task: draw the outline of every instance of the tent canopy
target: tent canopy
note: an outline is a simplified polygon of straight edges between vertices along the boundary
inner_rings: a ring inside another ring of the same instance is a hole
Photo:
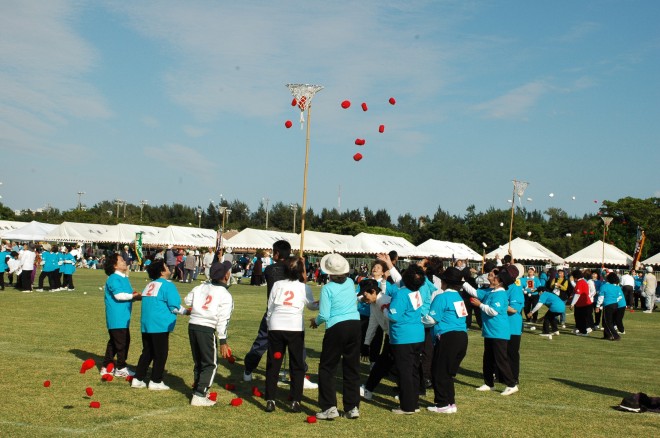
[[[657,254],[643,261],[642,262],[643,265],[660,265],[660,253]]]
[[[417,246],[417,255],[428,257],[434,256],[446,259],[451,259],[479,261],[482,261],[482,256],[463,243],[459,243],[430,239]]]
[[[90,224],[69,222],[64,222],[44,236],[43,240],[48,241],[79,243],[92,243],[102,241],[104,241],[102,236],[106,235],[113,226],[111,225]]]
[[[194,247],[215,247],[217,235],[215,231],[208,229],[196,228],[171,225],[163,229],[157,234],[151,233],[143,237],[143,246],[159,246],[172,245]],[[132,241],[136,237],[133,235]]]
[[[223,247],[227,248],[250,249],[271,249],[274,243],[279,240],[285,240],[291,243],[297,238],[299,243],[299,238],[297,234],[277,231],[252,229],[253,228],[246,228],[231,238],[229,239],[223,240]]]
[[[370,234],[366,233],[359,233],[358,235],[340,244],[335,247],[335,252],[346,254],[369,254],[386,253],[393,250],[397,251],[398,255],[402,257],[407,257],[416,255],[416,247],[402,237]]]
[[[13,221],[5,220],[0,220],[0,238],[5,238],[6,233],[14,230],[19,229],[27,224],[26,222]]]
[[[511,249],[513,256],[516,260],[541,261],[550,261],[554,264],[563,264],[565,260],[537,242],[529,241],[521,238],[517,238],[511,241]],[[485,255],[487,259],[491,259],[496,258],[497,254],[501,258],[508,254],[509,245],[506,243]]]
[[[343,235],[314,231],[308,231],[306,230],[304,234],[304,251],[307,252],[330,253],[336,251],[337,247],[353,239],[353,236],[347,235]],[[300,250],[300,234],[297,234],[291,241],[292,250]]]
[[[33,220],[32,222],[25,224],[20,228],[9,231],[3,234],[3,238],[12,240],[31,241],[38,241],[43,240],[48,233],[57,227],[57,225],[38,222]]]
[[[630,266],[632,263],[632,257],[613,245],[599,241],[597,241],[566,258],[566,261],[572,264],[579,264],[600,265],[604,262],[606,265],[625,266]],[[603,244],[604,246],[604,259],[603,256]]]

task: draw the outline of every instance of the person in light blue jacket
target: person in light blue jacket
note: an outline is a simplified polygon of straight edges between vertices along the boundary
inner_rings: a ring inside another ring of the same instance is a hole
[[[399,384],[400,408],[391,410],[396,414],[413,414],[418,411],[419,392],[422,384],[420,373],[420,356],[422,352],[425,336],[424,326],[422,322],[422,313],[423,299],[420,289],[425,284],[426,278],[424,271],[419,265],[409,265],[402,277],[403,286],[393,297],[386,315],[390,322],[390,343],[396,366],[399,372]]]
[[[621,287],[619,285],[619,278],[617,274],[613,272],[609,272],[606,277],[606,282],[601,286],[598,298],[596,312],[599,312],[602,305],[603,319],[604,339],[614,341],[619,341],[620,337],[614,326],[614,320],[618,307],[618,303],[621,299],[622,295]]]
[[[319,303],[319,314],[310,320],[311,327],[316,328],[325,323],[326,330],[322,343],[322,348],[319,366],[319,405],[322,410],[315,415],[317,419],[332,420],[339,416],[335,386],[336,369],[341,358],[343,379],[343,404],[346,418],[355,419],[359,417],[360,387],[360,375],[359,371],[361,327],[354,282],[348,277],[349,269],[348,261],[339,254],[328,254],[321,259],[320,265],[322,270],[329,275],[330,282],[322,287]]]
[[[187,310],[181,305],[181,299],[176,287],[169,279],[171,273],[163,261],[159,260],[150,265],[147,272],[152,281],[146,285],[142,293],[141,320],[141,326],[143,349],[137,365],[134,378],[131,385],[132,388],[144,388],[148,385],[144,382],[149,365],[153,362],[151,377],[149,384],[149,390],[169,390],[168,386],[163,383],[162,379],[169,350],[169,335],[174,329],[176,321],[176,314],[186,314]]]

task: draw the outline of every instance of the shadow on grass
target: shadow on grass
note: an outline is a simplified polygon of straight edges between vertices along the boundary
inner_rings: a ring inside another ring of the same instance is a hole
[[[572,381],[564,379],[558,378],[550,378],[550,379],[563,384],[582,390],[596,393],[604,395],[614,396],[623,398],[631,394],[625,391],[618,390],[616,389],[603,387],[595,385]]]

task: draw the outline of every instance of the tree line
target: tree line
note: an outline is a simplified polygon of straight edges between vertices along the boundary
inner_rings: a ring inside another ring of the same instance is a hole
[[[237,200],[231,201],[223,200],[219,206],[211,203],[205,208],[174,203],[170,205],[136,205],[128,203],[119,204],[113,201],[102,201],[90,208],[80,207],[65,211],[50,207],[36,211],[27,210],[18,215],[0,202],[0,220],[36,221],[55,224],[67,221],[74,222],[108,224],[126,223],[159,226],[177,225],[216,229],[220,227],[224,216],[224,229],[257,228],[300,233],[301,213],[300,206],[276,202],[271,205],[260,204],[256,211],[251,211],[245,202]],[[566,257],[596,241],[603,240],[604,224],[600,217],[614,217],[604,240],[632,255],[636,244],[638,226],[646,232],[646,240],[641,260],[660,252],[660,197],[642,199],[628,197],[613,201],[604,201],[597,215],[570,216],[560,208],[550,208],[543,212],[515,206],[513,236],[538,242],[562,257]],[[477,212],[475,206],[471,204],[463,215],[453,215],[439,207],[432,216],[415,217],[408,213],[401,215],[394,221],[385,209],[373,211],[367,207],[341,212],[336,209],[323,208],[319,213],[310,208],[305,215],[306,229],[346,235],[355,235],[361,232],[401,236],[417,245],[429,239],[433,239],[465,243],[476,251],[490,251],[508,241],[511,210],[491,207],[483,212]]]

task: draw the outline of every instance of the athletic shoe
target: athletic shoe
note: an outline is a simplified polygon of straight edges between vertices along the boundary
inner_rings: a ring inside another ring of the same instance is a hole
[[[300,402],[296,401],[293,401],[290,408],[292,412],[297,413],[298,413],[302,412],[302,408]]]
[[[529,327],[530,331],[535,331],[536,329],[536,327],[532,325],[532,326]]]
[[[25,293],[32,293],[32,290],[23,290],[20,292]]]
[[[587,334],[591,333],[593,330],[591,328],[587,328],[586,330]]]
[[[372,400],[373,394],[373,392],[366,389],[364,385],[363,385],[361,386],[360,387],[360,396],[367,400]]]
[[[574,332],[572,333],[577,334],[581,332],[577,329],[576,329],[572,331]]]
[[[626,332],[625,331],[621,331],[617,333],[621,335],[622,334],[624,334],[625,336]]]
[[[75,288],[70,288],[66,290],[70,291],[69,292],[75,291]]]
[[[345,418],[350,419],[355,419],[359,418],[360,415],[358,407],[354,407],[349,411],[344,413]]]
[[[588,333],[582,333],[578,332],[574,334],[577,336],[587,337],[588,335]]]
[[[243,376],[243,381],[248,382],[252,381],[252,373],[248,373],[244,371]]]
[[[599,325],[595,325],[593,328],[593,330],[599,330],[600,328],[600,326]]]
[[[427,408],[430,412],[439,413],[451,414],[457,412],[457,408],[456,405],[450,405],[452,404],[442,407],[434,406],[430,406]]]
[[[303,385],[303,389],[317,389],[319,384],[311,382],[306,376],[304,379]]]
[[[317,419],[326,420],[333,420],[338,417],[339,417],[339,413],[336,407],[334,406],[324,411],[316,413],[316,417]]]
[[[496,389],[493,387],[491,387],[486,384],[483,384],[483,385],[475,389],[478,391],[484,392],[487,391],[493,391]]]
[[[643,313],[647,313],[648,314],[652,313],[652,310],[646,310],[644,311],[643,312]]]
[[[152,381],[150,383],[149,381],[148,389],[151,390],[168,390],[171,388],[162,382],[157,383]]]
[[[545,337],[546,337],[550,340],[552,340],[552,334],[550,333],[541,333],[540,336]]]
[[[107,367],[102,367],[100,370],[100,375],[102,376],[106,374],[108,374],[108,372],[106,368]]]
[[[131,388],[139,389],[146,388],[147,386],[147,384],[145,382],[134,378],[131,382]]]
[[[44,292],[44,289],[38,288],[40,289],[35,289],[36,292]]]
[[[396,409],[392,409],[392,411],[394,414],[401,415],[412,415],[419,412],[421,411],[419,409],[415,409],[415,411],[404,411],[399,408],[394,408]]]
[[[513,394],[519,391],[517,384],[516,386],[512,387],[506,387],[504,391],[500,394],[503,396],[508,396]]]
[[[566,328],[566,324],[562,324],[562,328],[565,329]]]
[[[560,335],[560,332],[558,331],[556,331],[550,334],[555,335],[557,336]]]
[[[266,403],[265,411],[267,412],[271,412],[275,411],[276,408],[275,403],[273,400],[268,400]]]
[[[117,377],[127,377],[131,376],[131,377],[135,375],[135,373],[127,368],[128,367],[125,367],[121,369],[115,369],[114,372],[114,376]]]
[[[191,401],[191,406],[214,406],[217,402],[209,399],[210,398],[194,395],[193,394]],[[132,381],[135,382],[135,379]]]

